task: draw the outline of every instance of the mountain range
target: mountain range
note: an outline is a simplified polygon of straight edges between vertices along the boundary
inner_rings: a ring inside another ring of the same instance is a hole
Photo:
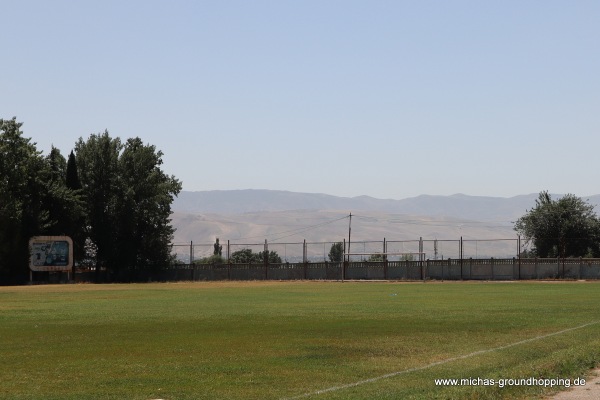
[[[398,244],[396,251],[419,251],[414,247],[419,238],[446,240],[446,257],[456,257],[456,241],[462,237],[470,243],[465,256],[487,255],[497,257],[513,256],[516,252],[516,235],[513,222],[534,207],[537,194],[522,195],[508,198],[464,195],[439,196],[425,195],[400,200],[378,199],[369,196],[339,197],[330,195],[268,190],[227,190],[217,191],[181,192],[172,205],[172,223],[176,230],[174,240],[176,252],[184,258],[188,255],[190,242],[194,243],[195,257],[210,255],[215,238],[220,238],[222,243],[233,242],[237,248],[254,246],[258,252],[266,239],[280,254],[293,253],[301,257],[302,249],[295,244],[304,242],[320,243],[347,240],[350,226],[353,242],[361,242],[365,251],[380,251],[379,244],[366,244],[384,241],[405,241],[412,244]],[[325,258],[328,248],[323,244],[310,246],[309,253]],[[600,203],[600,194],[582,198],[594,206]],[[557,199],[561,195],[551,195]],[[433,249],[427,249],[429,255]]]
[[[326,210],[363,211],[425,216],[438,216],[483,221],[514,221],[534,206],[538,194],[521,195],[507,198],[499,197],[473,196],[458,194],[447,196],[425,195],[398,200],[373,198],[368,196],[348,197],[341,197],[324,194],[302,193],[272,190],[249,190],[221,190],[192,192],[188,191],[181,192],[174,202],[172,207],[174,211],[192,213],[237,214],[253,212],[267,212],[301,210]],[[594,205],[600,204],[600,195],[583,197]],[[554,199],[561,195],[553,195]]]

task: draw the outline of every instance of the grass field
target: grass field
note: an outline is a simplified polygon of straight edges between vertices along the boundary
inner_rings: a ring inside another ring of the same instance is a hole
[[[446,399],[533,398],[545,392],[541,386],[436,386],[433,379],[446,378],[578,378],[600,361],[600,282],[428,283],[276,282],[214,283],[0,287],[0,398],[5,399],[367,399]]]

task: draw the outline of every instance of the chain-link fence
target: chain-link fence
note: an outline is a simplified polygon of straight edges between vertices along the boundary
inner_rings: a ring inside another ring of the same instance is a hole
[[[344,239],[340,241],[312,242],[268,242],[240,243],[227,240],[220,240],[217,247],[212,243],[197,243],[193,242],[173,244],[173,251],[180,263],[187,264],[211,257],[220,246],[221,255],[224,260],[229,260],[233,254],[242,250],[249,250],[254,254],[266,251],[276,253],[284,263],[311,262],[321,262],[332,261],[329,256],[333,246],[337,243],[342,243],[345,253],[351,253],[350,261],[361,261],[376,260],[386,253],[388,261],[408,261],[421,259],[426,260],[464,259],[509,258],[516,257],[530,247],[518,238],[476,239],[431,239],[420,238],[412,240],[396,240],[348,241]]]

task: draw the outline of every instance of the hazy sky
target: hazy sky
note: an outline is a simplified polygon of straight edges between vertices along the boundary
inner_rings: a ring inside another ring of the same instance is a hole
[[[600,1],[324,1],[176,1],[52,1],[2,0],[1,7],[0,118],[18,117],[24,132],[47,154],[52,143],[67,156],[78,138],[105,131],[122,139],[138,136],[164,152],[164,170],[182,180],[184,190],[242,189],[246,188],[317,192],[343,196],[365,195],[398,199],[423,194],[465,194],[507,197],[546,190],[583,196],[600,192]]]

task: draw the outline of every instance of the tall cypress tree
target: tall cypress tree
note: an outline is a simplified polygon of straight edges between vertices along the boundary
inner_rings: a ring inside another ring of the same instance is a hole
[[[84,258],[85,254],[85,249],[84,251],[86,237],[85,226],[85,214],[84,203],[75,155],[73,151],[71,151],[67,160],[65,176],[65,186],[81,203],[81,207],[71,216],[73,217],[69,222],[69,228],[67,233],[73,241],[74,249],[74,256],[75,260],[80,261]]]
[[[77,168],[76,159],[73,151],[71,151],[68,158],[66,169],[66,185],[69,189],[73,190],[77,190],[81,189],[81,184],[79,178],[78,170]]]

